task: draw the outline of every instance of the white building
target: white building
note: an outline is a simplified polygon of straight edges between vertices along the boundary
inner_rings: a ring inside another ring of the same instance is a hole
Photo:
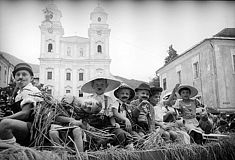
[[[93,12],[91,12],[90,17],[91,22],[88,31],[88,38],[81,37],[77,36],[63,37],[64,33],[64,29],[60,21],[62,14],[55,4],[49,4],[43,11],[45,18],[42,22],[40,26],[41,34],[40,65],[40,83],[44,84],[49,90],[54,97],[59,98],[63,96],[64,94],[69,93],[82,96],[81,90],[81,85],[86,81],[97,74],[110,75],[110,66],[111,60],[109,56],[109,42],[110,30],[107,21],[108,14],[104,12],[103,8],[99,6],[95,8]]]

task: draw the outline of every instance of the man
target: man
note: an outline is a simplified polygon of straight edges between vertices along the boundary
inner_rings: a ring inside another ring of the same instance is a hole
[[[8,144],[15,145],[17,141],[20,145],[26,145],[26,146],[30,144],[30,129],[32,125],[33,119],[32,113],[33,111],[33,107],[37,104],[35,103],[41,101],[41,99],[35,96],[31,96],[40,93],[40,90],[32,85],[33,76],[33,72],[31,67],[29,64],[25,63],[19,63],[14,67],[13,74],[16,83],[16,87],[18,90],[17,94],[15,98],[15,102],[20,102],[20,106],[22,110],[12,115],[5,117],[1,118],[0,127],[0,144]]]

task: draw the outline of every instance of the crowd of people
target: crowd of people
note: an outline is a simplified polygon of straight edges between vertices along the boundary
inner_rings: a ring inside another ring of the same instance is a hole
[[[71,135],[74,147],[80,152],[87,150],[88,146],[92,145],[97,149],[110,145],[122,147],[130,150],[134,150],[137,144],[141,144],[146,136],[157,131],[161,133],[161,137],[167,142],[176,142],[181,137],[181,143],[189,144],[192,143],[203,144],[203,133],[210,133],[213,126],[213,122],[208,120],[208,115],[205,111],[202,115],[202,120],[197,118],[196,108],[203,106],[194,98],[198,93],[197,89],[192,86],[176,84],[170,96],[161,100],[162,88],[151,86],[144,82],[134,89],[112,77],[98,76],[90,80],[81,87],[82,91],[91,94],[87,97],[81,98],[75,95],[65,95],[60,102],[65,105],[66,114],[61,113],[57,115],[49,127],[48,136],[52,145],[61,145],[65,139],[65,131]],[[22,109],[18,112],[8,116],[0,116],[0,146],[17,145],[28,146],[31,142],[30,137],[34,116],[33,111],[43,99],[37,96],[32,96],[41,92],[38,88],[32,85],[33,73],[31,66],[26,63],[20,63],[15,66],[13,74],[16,84],[16,93],[15,102]],[[111,138],[98,138],[88,134],[83,130],[90,131],[102,131],[111,135]],[[115,99],[113,99],[104,93],[113,91]],[[66,108],[66,104],[72,106],[73,110]],[[177,93],[180,97],[176,97]]]

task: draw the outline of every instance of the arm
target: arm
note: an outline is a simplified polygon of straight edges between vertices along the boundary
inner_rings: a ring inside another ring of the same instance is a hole
[[[126,117],[125,117],[121,114],[120,114],[116,108],[112,108],[112,109],[114,116],[126,122],[125,123],[125,124],[127,131],[131,131],[132,127],[130,120]]]
[[[170,96],[167,100],[163,102],[165,104],[163,105],[172,106],[173,104],[173,99],[175,95],[175,93],[180,85],[181,84],[177,83],[174,88]]]
[[[33,104],[32,103],[28,103],[23,106],[21,111],[9,116],[3,118],[7,118],[21,120],[27,120],[29,117],[30,113],[31,113],[33,108]]]

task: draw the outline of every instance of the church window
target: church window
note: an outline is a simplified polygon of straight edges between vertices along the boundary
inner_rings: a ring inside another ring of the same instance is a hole
[[[103,75],[104,73],[104,69],[100,68],[96,69],[96,74],[99,75]]]
[[[53,95],[53,86],[49,85],[45,87],[46,91],[46,93],[51,94],[49,95]]]
[[[83,73],[79,73],[79,81],[83,81]]]
[[[49,43],[48,46],[48,52],[52,52],[53,48],[53,47],[52,43]]]
[[[51,95],[52,95],[52,89],[47,89],[47,93]]]
[[[79,92],[79,97],[83,97],[83,93],[80,89]]]
[[[71,47],[67,47],[67,56],[71,56]]]
[[[97,46],[97,51],[98,53],[102,53],[102,46],[100,45]]]
[[[71,79],[71,74],[72,73],[68,72],[66,74],[66,80],[70,81]]]
[[[52,80],[52,71],[48,71],[47,74],[47,80]]]
[[[80,48],[80,56],[83,57],[84,56],[83,52],[83,48]]]

